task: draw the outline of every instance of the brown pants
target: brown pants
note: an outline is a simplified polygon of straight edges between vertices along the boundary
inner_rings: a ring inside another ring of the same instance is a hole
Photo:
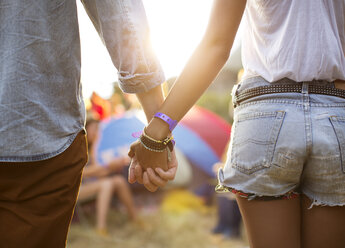
[[[85,136],[84,132],[80,132],[67,150],[61,154],[57,156],[47,160],[35,162],[12,162],[0,162],[0,248],[60,248],[65,247],[67,235],[77,196],[80,184],[83,167],[87,161],[87,152]]]

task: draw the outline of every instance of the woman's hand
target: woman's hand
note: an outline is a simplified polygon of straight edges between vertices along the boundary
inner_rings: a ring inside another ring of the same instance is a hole
[[[152,192],[156,191],[160,187],[164,187],[169,180],[173,180],[175,177],[177,169],[177,162],[174,150],[168,155],[168,151],[160,152],[154,152],[147,150],[138,140],[132,144],[128,155],[132,158],[132,160],[129,169],[129,173],[128,180],[131,184],[137,182],[144,185],[148,190]],[[170,156],[170,161],[167,157]]]
[[[151,169],[160,168],[164,170],[164,171],[168,170],[168,154],[167,150],[165,150],[161,152],[154,152],[149,150],[142,145],[139,141],[135,141],[130,147],[130,149],[129,154],[128,152],[129,157],[133,157],[135,155],[140,165],[145,172],[147,168],[153,168]]]

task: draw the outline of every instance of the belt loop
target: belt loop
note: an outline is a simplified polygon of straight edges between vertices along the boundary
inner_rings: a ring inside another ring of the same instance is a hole
[[[232,97],[232,101],[234,108],[238,105],[237,101],[238,89],[240,88],[241,84],[239,83],[237,84],[236,84],[233,86],[231,95]]]
[[[308,94],[308,86],[309,86],[308,82],[302,82],[302,92],[300,93],[304,94]]]

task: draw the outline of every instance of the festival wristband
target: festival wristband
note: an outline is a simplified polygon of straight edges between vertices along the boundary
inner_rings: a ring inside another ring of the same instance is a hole
[[[172,119],[168,116],[167,115],[160,112],[158,112],[153,116],[160,119],[167,123],[169,125],[169,129],[172,133],[173,130],[176,126],[178,122],[177,121]]]

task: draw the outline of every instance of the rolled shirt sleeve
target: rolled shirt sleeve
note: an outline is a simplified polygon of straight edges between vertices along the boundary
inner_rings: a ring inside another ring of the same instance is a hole
[[[127,93],[138,93],[147,91],[159,85],[165,81],[165,77],[163,71],[159,62],[153,51],[150,40],[148,23],[143,4],[141,0],[82,0],[85,9],[99,34],[109,53],[113,63],[118,71],[119,85],[122,90]]]

